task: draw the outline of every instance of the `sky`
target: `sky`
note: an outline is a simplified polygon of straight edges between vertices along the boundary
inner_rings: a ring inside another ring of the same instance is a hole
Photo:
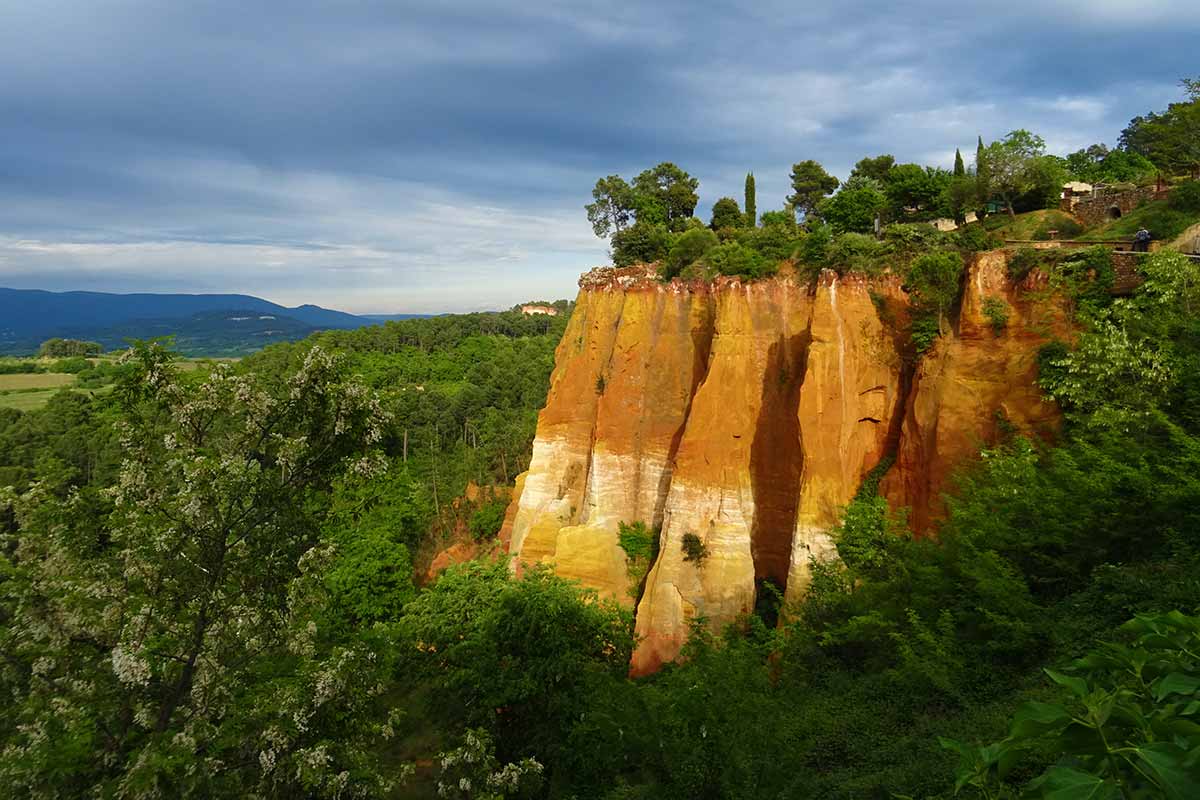
[[[674,161],[700,180],[698,216],[707,219],[714,199],[741,195],[745,173],[755,172],[760,211],[783,206],[791,164],[812,157],[841,178],[860,157],[887,152],[902,160],[950,167],[957,146],[970,163],[978,134],[988,142],[1017,127],[1033,130],[1060,154],[1100,141],[1112,145],[1129,118],[1182,98],[1179,78],[1199,74],[1200,17],[1192,0],[1009,0],[1005,3],[861,2],[486,2],[379,0],[0,0],[0,286],[62,290],[249,293],[289,305],[311,303],[358,313],[426,313],[504,308],[523,300],[573,298],[579,273],[607,261],[607,242],[594,237],[583,208],[598,177],[616,173],[629,178],[661,161]]]

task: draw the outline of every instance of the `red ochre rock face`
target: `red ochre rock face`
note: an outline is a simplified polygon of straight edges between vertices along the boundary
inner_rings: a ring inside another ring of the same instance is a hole
[[[661,283],[649,267],[599,268],[582,276],[576,307],[558,350],[546,405],[539,417],[530,468],[519,480],[501,534],[517,567],[540,562],[631,608],[636,596],[618,536],[619,523],[641,521],[659,530],[659,552],[636,607],[637,646],[630,671],[642,675],[677,657],[696,616],[718,629],[754,608],[757,580],[770,579],[792,600],[804,597],[812,559],[832,558],[836,551],[828,534],[868,473],[890,452],[897,460],[880,488],[893,504],[910,506],[917,530],[926,530],[940,512],[940,494],[951,471],[995,438],[999,411],[1008,425],[1040,434],[1054,429],[1058,410],[1042,399],[1035,385],[1037,348],[1054,335],[1065,336],[1067,322],[1052,299],[1039,298],[1036,275],[1016,287],[1006,277],[1004,252],[981,254],[968,266],[960,320],[914,368],[904,351],[907,299],[897,279],[822,273],[815,285],[786,273],[751,283],[735,278]],[[983,302],[993,296],[1009,306],[1009,324],[998,336],[983,312]],[[701,541],[707,554],[697,561],[685,558],[683,538],[690,533]]]

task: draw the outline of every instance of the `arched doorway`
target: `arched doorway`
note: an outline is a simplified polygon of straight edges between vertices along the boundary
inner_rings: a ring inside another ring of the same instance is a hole
[[[1114,220],[1119,219],[1122,215],[1121,209],[1117,206],[1113,205],[1115,206],[1110,207],[1107,214],[1109,220]]]

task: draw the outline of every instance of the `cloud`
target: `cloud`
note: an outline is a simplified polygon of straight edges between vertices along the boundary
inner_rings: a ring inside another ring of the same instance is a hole
[[[701,179],[701,216],[720,195],[740,196],[744,172],[755,171],[762,210],[781,204],[791,163],[814,157],[842,177],[861,156],[891,151],[900,159],[948,165],[957,146],[969,157],[977,135],[993,139],[1018,126],[1037,131],[1059,151],[1114,139],[1128,118],[1174,100],[1200,25],[1189,1],[1014,2],[988,8],[923,0],[902,6],[878,2],[605,4],[567,0],[540,3],[442,2],[159,3],[148,0],[43,0],[6,7],[0,40],[0,284],[70,289],[248,291],[284,302],[313,302],[360,311],[423,311],[505,306],[533,296],[569,296],[578,273],[605,259],[606,244],[592,237],[582,211],[596,177],[617,172],[630,175],[661,160],[676,161]]]

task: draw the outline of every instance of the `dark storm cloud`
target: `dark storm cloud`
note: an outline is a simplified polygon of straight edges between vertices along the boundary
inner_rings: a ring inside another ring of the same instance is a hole
[[[284,301],[311,301],[361,310],[451,309],[502,305],[535,295],[568,295],[578,272],[603,258],[604,245],[593,238],[581,211],[595,177],[673,159],[702,179],[702,214],[720,194],[738,194],[745,170],[757,173],[761,209],[781,202],[791,162],[813,156],[842,176],[857,157],[887,151],[905,160],[947,164],[956,145],[969,154],[978,133],[992,139],[1015,127],[1029,127],[1059,150],[1114,139],[1128,118],[1174,99],[1200,26],[1190,2],[1016,2],[985,10],[963,3],[683,4],[526,3],[511,8],[489,3],[303,2],[273,3],[40,0],[0,12],[0,284],[69,288],[251,291]]]

